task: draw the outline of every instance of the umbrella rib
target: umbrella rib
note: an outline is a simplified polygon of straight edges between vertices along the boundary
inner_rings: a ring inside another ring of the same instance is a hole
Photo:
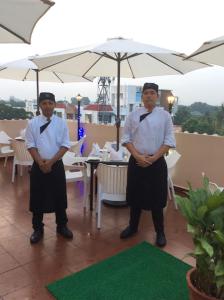
[[[105,52],[103,52],[103,54],[96,52],[92,52],[94,53],[101,56],[101,57],[105,57],[112,60],[117,61],[118,60],[117,57],[118,59],[117,53],[114,53],[116,57],[116,58],[112,56]]]
[[[2,24],[0,24],[1,29],[2,28],[6,31],[12,34],[12,35],[16,37],[23,42],[29,44],[31,44],[31,42],[30,42],[33,31],[37,23],[47,12],[55,3],[53,1],[45,0],[41,0],[44,4],[48,5],[48,7],[39,17],[35,22],[32,27],[29,33],[29,39],[27,39],[23,37],[14,31],[10,29]]]
[[[172,54],[183,59],[183,61],[187,60],[198,63],[202,64],[206,66],[211,67],[211,65],[207,63],[203,62],[197,60],[197,61],[190,60],[189,57],[184,57],[184,56],[180,54],[176,54],[174,53]]]
[[[84,51],[84,52],[77,54],[73,56],[60,61],[44,67],[45,68],[40,69],[40,71],[42,71],[53,66],[57,65],[61,63],[69,60],[82,55],[89,52],[90,51]],[[31,60],[35,59],[35,57],[32,59]]]
[[[84,76],[81,77],[90,82],[94,82],[92,80]]]
[[[27,76],[30,71],[30,69],[28,69],[28,70],[25,74],[24,79],[23,77],[22,81],[25,81]]]
[[[41,0],[42,2],[51,6],[53,6],[55,3],[51,1],[47,0]]]
[[[103,55],[100,54],[96,52],[96,54],[100,55],[112,60],[117,61],[117,58],[114,58],[114,57],[110,55],[105,52],[103,52]],[[115,54],[116,56],[116,53]]]
[[[5,25],[0,24],[0,28],[1,27],[8,32],[15,36],[19,39],[25,43],[31,44],[30,43],[30,42],[15,32],[4,26]]]
[[[132,58],[143,54],[144,53],[136,53],[132,54],[128,56],[126,56],[123,60]]]
[[[102,55],[98,58],[97,59],[89,68],[82,76],[82,77],[86,77],[84,76],[96,65],[99,61],[100,60],[104,57]]]
[[[121,60],[123,60],[127,58],[128,53],[125,53],[121,58]]]
[[[135,78],[131,65],[129,61],[129,59],[127,59],[128,64],[132,74],[132,77]]]
[[[160,59],[152,55],[153,54],[145,53],[150,57],[151,57],[156,60],[167,66],[172,69],[183,75],[184,75],[184,73],[173,67]]]
[[[223,43],[213,46],[211,48],[204,50],[202,50],[194,54],[192,54],[186,58],[188,59],[201,54],[208,51],[212,50],[220,46],[224,45],[224,41]]]
[[[53,71],[52,73],[53,73],[58,80],[62,83],[64,83],[64,81],[58,76],[60,75],[55,74],[57,73]]]
[[[4,68],[0,69],[0,72],[6,70],[8,68],[6,67],[2,67]]]
[[[33,25],[32,29],[30,33],[29,39],[31,40],[32,34],[34,29],[36,25],[39,21],[48,11],[55,3],[55,2],[47,0],[41,0],[43,3],[49,5],[49,6],[43,13],[36,21]],[[31,44],[31,42],[28,43]]]

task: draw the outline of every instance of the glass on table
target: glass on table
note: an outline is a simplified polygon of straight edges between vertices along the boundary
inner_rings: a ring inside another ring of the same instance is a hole
[[[99,152],[101,152],[101,156],[103,161],[109,161],[110,159],[110,152],[106,149],[101,149],[103,150]]]

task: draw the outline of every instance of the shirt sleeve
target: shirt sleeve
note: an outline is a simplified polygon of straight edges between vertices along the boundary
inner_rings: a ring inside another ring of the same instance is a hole
[[[34,136],[32,128],[32,123],[33,122],[29,121],[25,132],[25,141],[27,149],[36,148],[37,148],[37,147]]]
[[[61,143],[61,147],[65,147],[69,149],[71,146],[69,135],[69,130],[67,125],[66,122],[63,122],[63,130]]]
[[[171,114],[167,114],[167,118],[165,130],[164,143],[164,145],[166,145],[172,148],[176,148],[176,142],[174,133],[174,129],[172,119],[170,115]]]
[[[129,115],[126,120],[125,123],[123,130],[123,132],[121,140],[121,144],[124,145],[128,143],[131,143],[132,141],[132,136],[131,131],[132,133],[131,119],[131,115]]]

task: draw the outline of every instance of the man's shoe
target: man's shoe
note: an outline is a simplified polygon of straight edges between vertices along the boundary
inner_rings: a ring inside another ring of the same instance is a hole
[[[120,237],[121,239],[125,239],[131,237],[137,233],[137,230],[134,230],[129,226],[121,232]]]
[[[165,247],[167,243],[167,241],[164,233],[163,232],[161,233],[157,233],[156,238],[156,245],[159,247]]]
[[[73,238],[73,234],[71,230],[69,230],[67,226],[62,226],[64,227],[57,227],[57,233],[63,236],[64,238],[71,239]]]
[[[31,236],[30,238],[30,242],[31,244],[35,244],[39,242],[43,237],[43,230],[34,230],[34,231]]]

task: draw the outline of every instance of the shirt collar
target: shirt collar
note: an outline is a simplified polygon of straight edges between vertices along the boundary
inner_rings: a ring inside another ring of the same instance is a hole
[[[46,116],[42,115],[41,114],[41,119],[45,122],[49,121],[48,120]],[[53,114],[50,118],[51,121],[54,117],[54,116]]]
[[[148,113],[149,112],[147,108],[143,107],[143,112]],[[152,111],[150,112],[152,113],[156,111],[157,107],[154,107]]]
[[[155,106],[153,110],[152,109],[152,113],[154,113],[160,110],[164,110],[164,107],[159,106]],[[145,107],[143,107],[143,110],[145,113],[149,112]]]

